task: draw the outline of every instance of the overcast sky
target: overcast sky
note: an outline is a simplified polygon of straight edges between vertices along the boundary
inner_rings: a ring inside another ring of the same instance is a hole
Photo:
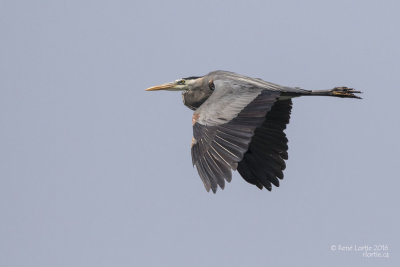
[[[15,1],[1,0],[0,8],[0,266],[67,266],[399,266],[399,208],[400,124],[398,107],[400,78],[399,1],[102,1]],[[236,172],[233,181],[215,195],[206,191],[191,162],[190,153],[192,112],[183,105],[180,92],[145,92],[144,88],[188,76],[201,75],[217,69],[232,71],[284,85],[313,89],[327,89],[337,86],[353,87],[364,92],[363,100],[309,97],[295,99],[290,123],[286,132],[289,139],[289,158],[281,186],[269,192],[246,183]],[[364,257],[354,246],[365,246],[387,249],[390,258]],[[349,251],[338,251],[339,246],[353,246]]]

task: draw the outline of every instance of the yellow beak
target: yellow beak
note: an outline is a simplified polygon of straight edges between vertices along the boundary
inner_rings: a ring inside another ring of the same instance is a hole
[[[164,84],[156,86],[151,87],[146,89],[146,91],[150,91],[163,90],[178,90],[175,88],[176,84],[174,83],[168,83]]]

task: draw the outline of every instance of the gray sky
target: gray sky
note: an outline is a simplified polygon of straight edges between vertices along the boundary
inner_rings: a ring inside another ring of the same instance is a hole
[[[274,266],[399,266],[399,173],[400,125],[398,115],[400,52],[398,1],[50,1],[13,1],[1,0],[0,9],[0,266]],[[167,92],[151,93],[143,91],[146,87],[192,75],[202,75],[217,69],[229,70],[281,84],[309,89],[325,89],[344,85],[364,91],[363,100],[310,97],[295,99],[291,122],[286,132],[289,139],[289,158],[282,186],[270,192],[248,185],[236,172],[231,183],[215,195],[206,192],[191,162],[190,153],[192,111],[183,106],[180,93]],[[388,245],[389,258],[366,258],[359,252],[332,251],[331,246]]]

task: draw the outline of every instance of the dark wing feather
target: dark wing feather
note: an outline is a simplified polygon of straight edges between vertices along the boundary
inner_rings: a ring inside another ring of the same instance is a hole
[[[204,116],[213,119],[211,125],[208,125],[206,120],[202,120],[202,115],[201,111],[194,114],[200,118],[197,122],[194,118],[193,130],[194,136],[191,151],[193,164],[195,165],[207,191],[211,190],[215,193],[218,186],[223,189],[226,181],[231,182],[231,169],[236,170],[239,162],[241,162],[248,149],[256,128],[262,126],[265,120],[265,117],[279,97],[280,93],[272,91],[260,91],[236,114],[221,114],[221,111],[212,107],[202,112],[210,112]],[[255,170],[253,165],[263,161],[262,157],[255,162],[250,156],[247,160],[249,168],[242,168],[242,176],[250,177],[259,188],[263,186],[268,187],[269,180],[265,179],[260,180],[259,178],[263,171],[252,175],[248,169]],[[220,116],[216,118],[209,113],[216,109],[215,116]],[[214,121],[227,121],[229,122],[219,124]],[[238,111],[238,105],[234,108]],[[225,109],[227,113],[230,109]],[[230,117],[234,118],[227,120]]]
[[[243,160],[239,162],[237,170],[246,181],[259,187],[260,183],[269,190],[272,190],[271,183],[279,187],[279,179],[283,179],[283,171],[286,166],[284,160],[288,160],[288,144],[287,146],[288,141],[284,132],[284,130],[289,122],[292,105],[292,101],[290,100],[282,100],[275,102],[272,108],[267,114],[265,120],[261,126],[256,129],[249,145],[248,150],[245,154]]]

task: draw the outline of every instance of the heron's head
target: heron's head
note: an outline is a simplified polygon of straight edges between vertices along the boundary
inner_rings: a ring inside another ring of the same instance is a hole
[[[184,104],[190,108],[194,110],[198,108],[212,93],[214,89],[214,85],[212,81],[206,80],[204,76],[202,77],[194,76],[190,77],[179,79],[174,82],[172,82],[156,86],[151,87],[146,89],[146,91],[156,91],[160,90],[177,91],[182,91],[182,95]]]

